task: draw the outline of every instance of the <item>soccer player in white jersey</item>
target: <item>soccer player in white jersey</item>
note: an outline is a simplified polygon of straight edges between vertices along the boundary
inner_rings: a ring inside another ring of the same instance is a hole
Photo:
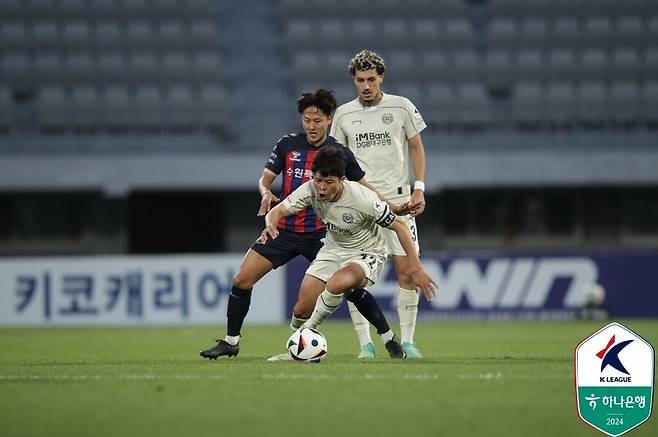
[[[383,267],[386,257],[386,241],[382,231],[385,227],[395,233],[403,249],[408,255],[408,276],[414,290],[420,289],[429,301],[435,297],[436,284],[423,269],[412,237],[407,227],[374,192],[361,184],[346,180],[344,152],[331,146],[320,150],[316,156],[312,168],[313,178],[299,187],[267,214],[265,220],[266,226],[261,235],[262,240],[278,237],[277,223],[283,218],[311,206],[328,230],[326,242],[306,272],[300,288],[307,293],[320,293],[311,316],[302,326],[315,328],[341,305],[344,296],[358,308],[375,326],[392,358],[405,358],[405,352],[390,329],[376,301],[363,287],[374,284]]]
[[[424,189],[425,165],[425,156],[421,133],[426,127],[424,120],[412,102],[404,97],[384,93],[379,89],[384,79],[385,65],[384,60],[374,52],[363,50],[350,60],[348,68],[353,77],[358,97],[340,106],[335,113],[330,134],[339,142],[349,147],[366,173],[370,184],[389,201],[395,204],[409,203],[411,214],[400,218],[407,226],[412,236],[417,254],[419,253],[418,236],[415,220],[425,209]],[[395,233],[384,229],[388,252],[391,256],[399,281],[397,307],[400,324],[402,346],[405,350],[408,358],[422,358],[421,354],[414,342],[419,297],[408,274],[411,257],[406,254]],[[350,304],[350,312],[361,347],[359,358],[374,358],[374,349],[367,320]],[[413,190],[410,190],[409,171],[409,156],[414,172],[415,181]]]

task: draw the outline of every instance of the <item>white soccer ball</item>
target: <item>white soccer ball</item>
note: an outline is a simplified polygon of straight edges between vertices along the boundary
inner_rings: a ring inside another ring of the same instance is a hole
[[[287,342],[286,347],[291,357],[296,361],[317,363],[327,355],[327,341],[323,334],[317,330],[312,328],[301,328],[294,332]]]
[[[605,299],[605,290],[600,284],[596,283],[586,285],[584,291],[586,303],[588,306],[592,306],[596,307],[602,305]]]

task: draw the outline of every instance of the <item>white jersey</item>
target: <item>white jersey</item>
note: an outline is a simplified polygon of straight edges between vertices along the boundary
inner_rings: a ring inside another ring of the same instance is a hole
[[[386,203],[379,200],[374,192],[356,182],[345,180],[343,191],[340,198],[334,202],[322,202],[317,198],[314,184],[311,180],[304,183],[283,200],[283,204],[288,211],[293,214],[308,206],[312,207],[317,215],[325,224],[328,232],[325,247],[334,247],[347,252],[360,253],[364,252],[380,254],[385,254],[385,240],[379,227],[388,227],[395,221],[396,215],[392,213]]]
[[[414,137],[427,127],[423,118],[411,101],[404,97],[394,95],[384,94],[380,102],[375,106],[368,107],[361,104],[358,98],[340,106],[334,114],[330,135],[339,142],[349,147],[366,173],[365,178],[377,190],[388,199],[410,196],[408,139]]]

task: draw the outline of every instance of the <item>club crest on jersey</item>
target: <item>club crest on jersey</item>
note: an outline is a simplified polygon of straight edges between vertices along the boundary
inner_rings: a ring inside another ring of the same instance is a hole
[[[382,116],[382,122],[385,124],[389,124],[393,122],[394,120],[393,114],[389,113],[384,113]]]
[[[344,213],[342,216],[342,220],[346,223],[352,223],[354,220],[354,218],[352,214],[348,213]]]
[[[296,150],[291,152],[291,160],[294,161],[300,161],[300,158],[302,153]]]

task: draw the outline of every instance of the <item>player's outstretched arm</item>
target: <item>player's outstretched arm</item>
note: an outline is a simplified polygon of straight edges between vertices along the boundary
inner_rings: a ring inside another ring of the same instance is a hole
[[[263,173],[258,182],[258,189],[261,195],[261,200],[260,207],[258,211],[257,216],[263,216],[269,212],[271,208],[272,204],[280,201],[280,199],[271,192],[272,183],[277,178],[277,174],[266,168]]]
[[[416,181],[424,182],[425,178],[425,154],[423,142],[420,134],[408,139],[412,165],[414,172],[414,176]],[[424,191],[415,187],[411,195],[410,207],[412,216],[415,217],[423,213],[426,206]]]
[[[257,240],[263,244],[269,238],[273,239],[277,238],[279,234],[278,230],[277,225],[280,219],[288,216],[291,214],[288,210],[283,204],[280,204],[275,207],[269,211],[265,217],[265,228],[262,232],[260,238]]]
[[[409,273],[416,288],[420,290],[428,301],[432,300],[436,297],[436,293],[438,286],[434,280],[425,272],[418,256],[410,233],[406,225],[397,219],[388,227],[397,234],[398,238],[410,261],[410,266]]]

